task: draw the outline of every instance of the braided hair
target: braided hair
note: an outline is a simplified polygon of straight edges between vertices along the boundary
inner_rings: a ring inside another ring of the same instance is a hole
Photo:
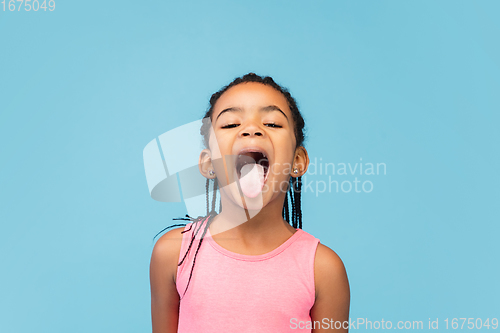
[[[250,82],[260,83],[271,87],[280,92],[286,99],[291,112],[294,125],[294,132],[296,140],[296,147],[303,146],[305,139],[304,128],[305,124],[296,102],[287,89],[279,85],[269,76],[262,77],[254,73],[250,73],[240,77],[236,78],[229,84],[225,86],[211,96],[209,108],[205,114],[200,132],[203,138],[203,143],[207,149],[209,146],[209,141],[211,121],[215,104],[224,93],[231,88],[239,84]],[[214,218],[217,214],[216,209],[216,203],[218,184],[216,180],[207,179],[206,184],[206,216],[200,216],[197,218],[193,218],[188,215],[182,218],[175,218],[174,220],[192,221],[190,227],[180,233],[184,233],[193,230],[189,246],[178,266],[182,265],[192,247],[197,236],[204,225],[204,227],[193,259],[193,263],[187,285],[183,295],[184,296],[189,286],[193,272],[197,255],[207,231]],[[286,194],[282,213],[283,219],[295,228],[302,229],[301,194],[301,177],[290,177],[288,189]],[[170,225],[156,234],[154,238],[167,229],[175,227],[186,226],[187,223]],[[222,210],[222,202],[219,200],[219,214]],[[212,183],[212,197],[210,201],[210,183]]]

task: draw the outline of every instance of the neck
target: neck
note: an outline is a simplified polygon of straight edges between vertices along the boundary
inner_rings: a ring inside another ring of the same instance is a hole
[[[262,208],[257,210],[252,210],[244,208],[237,204],[226,195],[224,191],[220,191],[221,195],[222,209],[221,213],[214,219],[210,228],[211,235],[227,231],[226,235],[233,237],[240,237],[259,233],[271,233],[282,228],[293,229],[286,221],[284,221],[282,215],[283,205],[286,193],[282,192],[275,198]]]

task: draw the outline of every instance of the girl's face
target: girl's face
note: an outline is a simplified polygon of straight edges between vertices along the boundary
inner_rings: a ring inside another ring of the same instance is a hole
[[[293,118],[286,99],[280,92],[269,86],[260,83],[249,82],[239,84],[229,89],[221,96],[213,107],[212,122],[212,131],[209,142],[209,151],[205,150],[200,157],[201,162],[204,155],[210,158],[211,163],[223,192],[236,204],[247,209],[260,209],[286,191],[289,178],[294,166],[300,170],[295,176],[302,175],[307,167],[307,153],[303,147],[296,149],[296,142]],[[257,164],[257,168],[253,172],[249,171]]]

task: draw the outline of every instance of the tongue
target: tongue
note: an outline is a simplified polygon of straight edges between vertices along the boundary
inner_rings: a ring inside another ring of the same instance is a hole
[[[244,165],[241,169],[241,173],[242,177],[239,180],[242,192],[245,196],[250,198],[254,198],[262,191],[264,184],[264,167],[258,164],[253,163]]]

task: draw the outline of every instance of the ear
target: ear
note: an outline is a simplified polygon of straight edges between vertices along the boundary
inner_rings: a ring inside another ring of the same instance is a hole
[[[299,177],[305,174],[308,168],[309,164],[309,159],[307,151],[304,147],[300,146],[296,148],[292,171],[291,174],[292,177]],[[299,172],[295,173],[294,172],[295,167],[298,171]]]
[[[211,154],[210,150],[206,149],[205,149],[200,153],[199,162],[199,170],[200,172],[205,178],[209,179],[213,179],[216,177],[214,168],[212,164]]]

